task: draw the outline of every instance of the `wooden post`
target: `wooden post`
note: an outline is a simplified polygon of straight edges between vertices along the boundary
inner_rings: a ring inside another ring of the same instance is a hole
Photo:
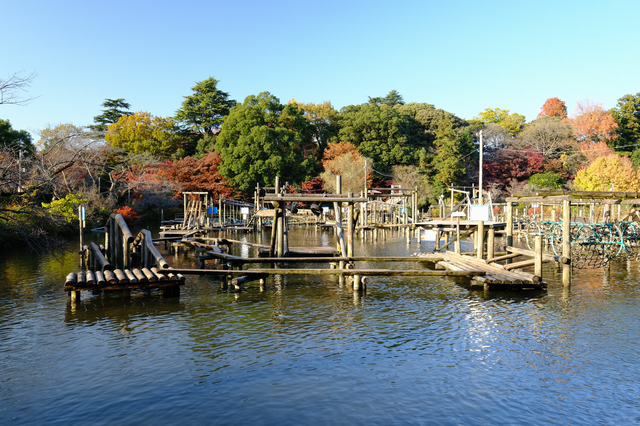
[[[358,291],[359,291],[362,289],[361,280],[361,276],[359,275],[353,275],[353,290]]]
[[[513,208],[513,203],[509,201],[507,202],[506,211],[507,216],[506,221],[506,245],[510,247],[513,246],[513,233],[514,225]],[[511,259],[509,259],[505,262],[510,265]]]
[[[344,236],[344,232],[342,227],[341,204],[342,203],[334,202],[334,206],[336,226],[337,234],[340,247],[341,255],[343,257],[347,255],[347,251]],[[341,180],[341,176],[337,174],[336,179],[336,193],[341,195],[342,187]],[[340,269],[344,269],[344,261],[339,261]]]
[[[487,243],[487,259],[490,259],[494,257],[495,250],[494,246],[495,242],[495,229],[492,227],[490,227],[487,234],[488,234]]]
[[[542,235],[536,235],[535,240],[535,256],[534,271],[534,275],[539,276],[537,277],[542,277],[542,263],[543,259],[542,254]]]
[[[219,227],[222,228],[224,228],[223,222],[222,211],[222,197],[219,197],[218,210]],[[275,224],[274,225],[275,227]]]
[[[570,221],[570,214],[571,204],[570,200],[563,200],[563,243],[562,256],[570,261],[567,263],[563,264],[563,269],[562,282],[565,287],[569,287],[571,284],[571,261],[572,263],[571,254],[571,244]]]
[[[483,259],[484,251],[484,222],[482,221],[478,221],[477,236],[477,258],[479,259]]]

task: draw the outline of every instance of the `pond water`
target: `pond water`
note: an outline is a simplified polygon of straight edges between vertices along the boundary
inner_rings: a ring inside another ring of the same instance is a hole
[[[161,292],[133,292],[130,298],[83,293],[81,303],[73,307],[62,289],[66,274],[78,268],[76,242],[65,251],[37,257],[22,249],[0,254],[0,424],[136,424],[434,424],[443,425],[550,424],[632,424],[640,422],[639,390],[640,318],[639,264],[635,262],[614,263],[609,270],[575,270],[572,287],[567,291],[559,281],[559,271],[546,264],[547,292],[488,292],[472,290],[465,283],[439,277],[372,277],[365,294],[354,293],[332,276],[282,276],[268,278],[264,291],[252,284],[241,293],[228,293],[212,278],[189,275],[179,297],[165,298]],[[397,235],[373,242],[357,240],[356,255],[401,256],[432,248],[432,243],[411,241]],[[292,229],[290,246],[335,246],[334,234],[311,227]],[[165,256],[175,267],[197,267],[196,253]],[[426,266],[391,262],[377,267],[412,269]],[[229,234],[230,238],[260,241],[260,234]],[[233,247],[237,255],[255,256],[254,248]]]

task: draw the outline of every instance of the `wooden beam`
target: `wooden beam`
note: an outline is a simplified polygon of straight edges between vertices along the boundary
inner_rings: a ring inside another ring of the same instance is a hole
[[[351,275],[374,276],[468,276],[472,274],[468,273],[462,273],[454,271],[412,270],[365,269],[263,269],[226,270],[194,269],[166,269],[157,271],[160,273],[178,273],[186,275],[236,275],[240,276],[245,275],[265,274],[272,275]],[[485,273],[476,271],[473,275],[482,275]]]

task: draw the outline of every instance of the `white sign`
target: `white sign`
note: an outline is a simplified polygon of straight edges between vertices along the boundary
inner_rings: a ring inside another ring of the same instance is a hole
[[[240,209],[240,213],[244,215],[248,215],[249,213],[249,207],[241,207]]]
[[[474,221],[490,221],[490,211],[488,205],[471,205],[470,208],[470,215],[469,220]]]

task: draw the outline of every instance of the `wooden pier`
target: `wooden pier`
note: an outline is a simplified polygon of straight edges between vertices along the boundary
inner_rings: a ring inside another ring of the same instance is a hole
[[[542,277],[538,275],[522,272],[518,272],[499,264],[482,260],[475,257],[462,255],[450,252],[434,254],[420,254],[418,257],[435,265],[435,268],[439,268],[451,271],[464,272],[471,280],[472,286],[480,286],[486,289],[536,289],[543,290],[548,286],[542,281]]]

